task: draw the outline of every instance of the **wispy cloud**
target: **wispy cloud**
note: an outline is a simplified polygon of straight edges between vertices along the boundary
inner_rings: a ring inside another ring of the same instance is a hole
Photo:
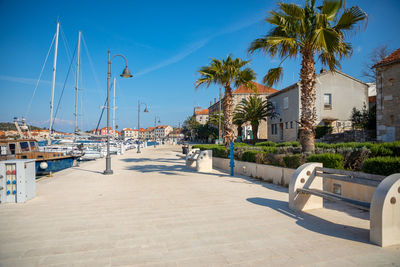
[[[24,77],[18,77],[12,76],[0,75],[0,80],[5,81],[18,83],[30,85],[34,85],[35,86],[37,82],[37,79],[28,78]],[[51,85],[52,83],[52,81],[46,80],[40,80],[40,84]],[[56,82],[56,86],[63,86],[64,84],[65,83]],[[68,82],[67,85],[69,85]]]
[[[56,118],[55,117],[53,125],[63,126],[67,125],[69,126],[74,125],[74,121],[70,120],[67,120]],[[41,121],[31,121],[30,123],[34,125],[41,126],[48,126],[49,124],[49,120],[45,120]]]
[[[37,81],[38,80],[30,78],[18,77],[10,76],[0,75],[0,80],[12,82],[14,82],[31,85],[36,85]],[[47,84],[51,85],[51,81],[43,80],[41,80],[41,82]]]
[[[156,70],[167,66],[180,61],[188,56],[201,48],[209,42],[210,38],[207,38],[202,40],[192,43],[186,48],[177,54],[165,60],[160,62],[155,65],[138,72],[135,76],[138,77]]]
[[[233,24],[214,34],[208,37],[198,41],[190,43],[187,47],[173,56],[162,61],[135,74],[136,77],[144,75],[159,69],[178,62],[182,60],[188,56],[192,54],[203,47],[213,39],[218,37],[222,35],[229,34],[243,29],[262,21],[263,17],[260,15],[253,18],[249,20],[243,21]]]

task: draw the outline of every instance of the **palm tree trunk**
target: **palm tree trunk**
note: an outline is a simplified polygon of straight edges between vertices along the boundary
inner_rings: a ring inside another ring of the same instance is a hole
[[[307,153],[314,152],[315,148],[314,141],[315,143],[315,135],[314,128],[316,119],[315,96],[315,85],[316,81],[315,66],[313,50],[310,48],[306,47],[301,50],[302,58],[301,69],[300,74],[301,94],[301,98],[300,137],[300,142],[302,147],[302,151]]]
[[[258,140],[258,136],[257,138],[258,134],[259,122],[257,121],[258,122],[253,122],[251,123],[253,135],[253,144],[255,144]]]
[[[234,139],[233,128],[233,102],[232,91],[230,85],[231,84],[226,84],[225,87],[225,95],[223,99],[224,111],[223,109],[224,117],[224,142],[227,148]]]

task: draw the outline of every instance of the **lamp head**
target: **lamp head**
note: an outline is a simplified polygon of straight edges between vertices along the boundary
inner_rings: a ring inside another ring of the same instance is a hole
[[[130,72],[127,66],[126,66],[123,71],[123,72],[120,76],[124,78],[129,78],[133,77]]]
[[[147,108],[147,105],[144,110],[145,113],[148,113],[149,112]]]
[[[158,124],[159,123],[162,121],[158,120]]]

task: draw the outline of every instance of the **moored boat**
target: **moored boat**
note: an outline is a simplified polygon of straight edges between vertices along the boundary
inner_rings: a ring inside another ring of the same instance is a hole
[[[74,163],[79,156],[62,152],[47,152],[39,151],[37,141],[33,139],[20,139],[16,140],[0,140],[0,160],[17,159],[36,159],[36,175],[42,175],[72,167]]]

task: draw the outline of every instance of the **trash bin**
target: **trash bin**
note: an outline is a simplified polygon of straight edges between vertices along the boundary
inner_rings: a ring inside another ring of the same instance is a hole
[[[182,148],[182,153],[186,155],[188,153],[189,147],[188,145],[183,145]]]

